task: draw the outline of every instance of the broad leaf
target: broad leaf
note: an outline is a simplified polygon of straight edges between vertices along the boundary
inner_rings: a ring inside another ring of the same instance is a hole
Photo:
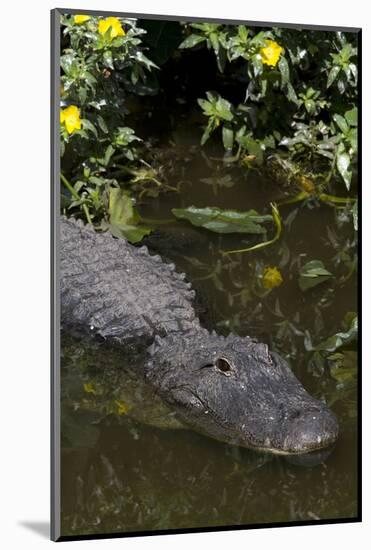
[[[331,69],[328,76],[327,84],[327,88],[329,88],[333,83],[337,77],[340,71],[341,67],[338,65],[334,65]]]
[[[254,210],[250,210],[246,212],[242,212],[233,210],[222,210],[216,207],[199,208],[193,206],[183,209],[172,209],[173,214],[178,218],[186,220],[195,226],[204,228],[217,233],[237,233],[260,234],[267,232],[261,224],[265,222],[273,219],[271,215],[260,215]]]
[[[281,56],[278,65],[281,75],[281,87],[283,88],[289,82],[290,78],[290,74],[289,67],[287,61],[285,57]]]
[[[224,148],[227,150],[232,149],[233,145],[234,137],[233,129],[228,126],[224,126],[222,132],[222,136]]]
[[[184,49],[191,48],[200,43],[206,40],[206,37],[200,35],[192,34],[186,38],[179,46],[179,49]]]
[[[354,108],[345,112],[345,118],[349,126],[350,126],[357,127],[358,111],[357,107],[354,107]]]
[[[349,154],[345,150],[343,146],[339,148],[336,161],[337,168],[339,172],[343,178],[347,188],[349,190],[351,182],[352,171],[348,170],[350,164],[350,158]]]
[[[119,188],[111,188],[109,194],[109,214],[110,218],[109,223],[109,228],[112,234],[118,237],[124,238],[133,243],[140,242],[144,236],[150,233],[152,229],[138,224],[140,219],[134,208],[131,198],[126,192]]]
[[[322,351],[333,352],[357,340],[358,334],[358,319],[356,315],[352,320],[350,324],[349,329],[345,332],[340,332],[328,338],[324,341],[317,345],[315,349],[318,351]]]
[[[318,285],[328,280],[332,275],[324,266],[323,262],[319,260],[313,260],[308,262],[301,268],[298,281],[300,289],[303,291],[305,291]]]
[[[348,132],[348,125],[344,117],[339,114],[334,114],[333,117],[336,123],[342,132],[345,134]]]

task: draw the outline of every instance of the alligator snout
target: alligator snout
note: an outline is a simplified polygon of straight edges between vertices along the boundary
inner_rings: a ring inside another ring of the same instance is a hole
[[[281,443],[278,447],[281,448],[283,453],[305,453],[320,449],[329,446],[337,440],[339,428],[337,419],[334,414],[324,405],[306,410],[298,411],[284,422],[284,426],[280,427]]]
[[[339,428],[336,416],[329,410],[325,404],[318,402],[318,406],[311,405],[309,408],[295,408],[288,406],[285,412],[280,409],[280,414],[276,415],[270,413],[261,424],[260,438],[255,439],[254,446],[261,450],[272,452],[276,454],[303,454],[308,453],[329,447],[335,442],[338,436]],[[251,429],[248,425],[242,424],[242,431],[246,439],[247,445],[251,442]]]

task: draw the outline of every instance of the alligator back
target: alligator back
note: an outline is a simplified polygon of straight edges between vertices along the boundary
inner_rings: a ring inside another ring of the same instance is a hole
[[[164,263],[159,256],[151,256],[146,247],[136,248],[123,239],[117,239],[108,233],[96,233],[93,228],[75,220],[62,217],[60,225],[60,263],[61,279],[60,283],[62,328],[71,329],[76,333],[90,333],[121,343],[141,339],[148,340],[157,335],[163,336],[170,333],[183,332],[199,325],[193,306],[194,291],[190,289],[190,284],[184,281],[185,275],[175,272],[175,265]]]

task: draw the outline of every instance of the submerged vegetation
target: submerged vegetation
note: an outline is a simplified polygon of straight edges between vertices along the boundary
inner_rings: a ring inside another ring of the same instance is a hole
[[[355,356],[343,350],[352,345],[356,332],[355,315],[346,311],[342,329],[339,321],[332,323],[334,336],[329,338],[322,315],[355,274],[357,262],[357,35],[353,33],[273,28],[259,28],[243,25],[136,20],[132,18],[98,17],[81,14],[62,16],[60,112],[62,211],[84,219],[101,231],[107,230],[136,244],[169,223],[169,231],[176,223],[208,232],[210,238],[219,237],[211,265],[189,255],[185,258],[200,281],[207,281],[226,296],[230,305],[238,300],[241,306],[263,299],[277,321],[273,345],[295,358],[298,336],[303,339],[315,373],[321,373],[326,363],[334,380],[346,387],[355,375]],[[186,200],[191,178],[184,165],[197,154],[201,155],[209,169],[209,175],[200,179],[198,185],[212,189],[216,198],[236,185],[248,186],[252,177],[271,182],[265,201],[257,210],[255,205],[244,203],[238,209],[210,203],[196,206]],[[315,323],[311,332],[297,321],[286,319],[275,293],[293,279],[304,296],[316,292]],[[301,216],[309,227],[323,207],[330,223],[321,239],[334,253],[324,259],[312,249],[310,255],[294,251],[291,227]],[[183,197],[172,201],[165,220],[145,218],[145,206],[166,194]],[[237,331],[244,327],[243,320],[234,318],[227,325]],[[192,121],[192,139],[188,139],[186,118]],[[240,259],[245,252],[249,259]]]

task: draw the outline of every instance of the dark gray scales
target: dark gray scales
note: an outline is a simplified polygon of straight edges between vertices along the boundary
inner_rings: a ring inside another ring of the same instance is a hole
[[[194,292],[189,283],[185,282],[185,276],[176,272],[173,264],[164,264],[159,256],[151,256],[146,247],[136,248],[124,240],[115,238],[108,233],[96,233],[92,228],[72,219],[61,218],[61,295],[62,323],[82,333],[90,332],[108,339],[113,338],[120,341],[142,337],[153,337],[158,334],[163,336],[172,332],[182,332],[199,325],[193,305]]]

